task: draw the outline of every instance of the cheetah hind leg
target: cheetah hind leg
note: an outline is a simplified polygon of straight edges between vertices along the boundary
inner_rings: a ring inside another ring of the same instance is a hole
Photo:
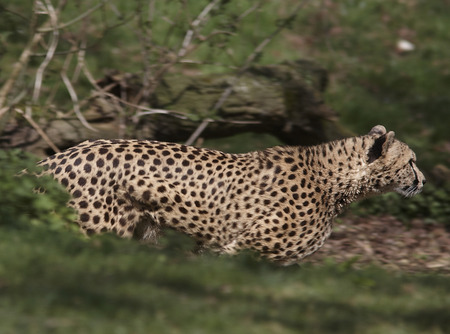
[[[209,247],[206,246],[204,242],[200,241],[197,241],[195,246],[193,250],[192,249],[192,253],[196,255],[200,255],[205,253],[205,251],[207,251]]]
[[[234,255],[238,253],[237,243],[236,241],[232,241],[232,242],[224,246],[222,246],[215,244],[206,243],[202,241],[197,241],[195,248],[192,251],[193,254],[198,255],[204,254],[205,252],[209,251],[217,255],[226,254],[230,255]]]
[[[144,243],[148,243],[156,245],[159,238],[162,234],[161,227],[150,217],[144,214],[139,220],[136,224],[133,233],[133,238],[140,241]]]
[[[221,254],[236,255],[239,249],[238,245],[237,240],[234,240],[229,243],[221,247],[220,247],[219,251]]]

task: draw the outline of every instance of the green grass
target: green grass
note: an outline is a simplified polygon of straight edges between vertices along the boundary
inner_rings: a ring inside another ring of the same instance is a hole
[[[355,270],[348,266],[330,263],[319,266],[305,264],[301,266],[279,267],[257,260],[250,253],[232,257],[219,257],[211,255],[193,256],[186,251],[186,242],[175,234],[165,238],[165,249],[159,250],[108,235],[87,240],[72,232],[50,231],[38,227],[25,230],[1,228],[0,233],[0,333],[11,333],[443,333],[449,328],[450,282],[447,277],[433,275],[393,273],[374,268]]]

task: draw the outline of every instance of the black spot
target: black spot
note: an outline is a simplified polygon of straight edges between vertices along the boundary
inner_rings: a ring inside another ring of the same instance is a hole
[[[89,214],[85,213],[84,213],[80,215],[80,221],[83,222],[88,222],[90,218]]]
[[[67,187],[68,186],[68,182],[67,178],[62,178],[64,179],[60,179],[62,180],[60,181],[63,186]]]
[[[145,191],[142,196],[144,200],[148,201],[150,198],[150,193],[149,191]]]
[[[104,166],[104,160],[102,159],[98,159],[96,163],[97,167],[101,168],[102,167]]]
[[[123,217],[122,216],[119,220],[119,224],[122,226],[125,226],[126,224],[126,219]]]
[[[72,195],[74,197],[72,198],[77,198],[81,197],[82,194],[80,190],[75,190]]]

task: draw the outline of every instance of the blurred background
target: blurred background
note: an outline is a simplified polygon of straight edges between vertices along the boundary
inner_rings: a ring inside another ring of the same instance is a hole
[[[132,0],[90,1],[51,0],[0,2],[0,332],[5,333],[443,333],[450,328],[450,284],[447,277],[450,271],[450,102],[450,2],[413,0],[321,1]],[[303,265],[281,268],[258,260],[252,253],[234,257],[194,256],[189,252],[193,243],[185,237],[169,232],[157,249],[107,235],[86,239],[72,226],[75,214],[64,206],[68,196],[51,179],[13,176],[25,167],[33,171],[36,160],[90,138],[133,138],[166,140],[220,149],[229,152],[245,152],[281,144],[307,145],[364,133],[380,123],[413,149],[428,181],[423,193],[409,200],[392,193],[355,204],[337,223],[335,234],[326,246]],[[46,193],[39,196],[30,190],[36,187],[46,188]]]

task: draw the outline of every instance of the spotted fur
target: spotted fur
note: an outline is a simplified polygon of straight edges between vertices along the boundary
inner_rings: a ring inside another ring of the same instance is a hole
[[[222,252],[232,254],[243,249],[255,250],[270,260],[286,264],[294,263],[318,250],[331,233],[333,219],[349,203],[369,195],[394,191],[409,197],[421,191],[426,180],[417,167],[415,154],[407,145],[395,139],[393,132],[387,132],[383,126],[376,126],[365,136],[349,138],[312,147],[276,147],[244,154],[229,154],[214,150],[164,142],[132,140],[105,140],[87,141],[39,162],[72,194],[69,205],[78,211],[78,223],[87,234],[112,231],[122,236],[154,241],[162,228],[169,227],[194,237],[205,247],[212,247]]]

